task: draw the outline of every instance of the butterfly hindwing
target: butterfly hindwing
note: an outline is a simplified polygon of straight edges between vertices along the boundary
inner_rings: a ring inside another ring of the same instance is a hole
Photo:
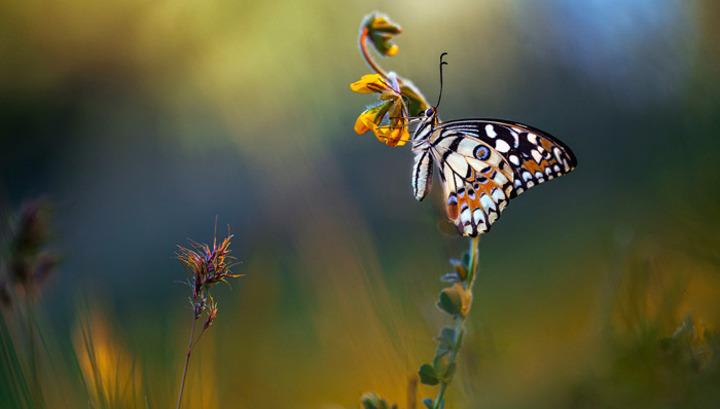
[[[504,158],[485,142],[460,133],[456,133],[437,139],[429,150],[441,169],[440,176],[443,183],[447,215],[463,235],[474,236],[487,232],[508,203],[508,196],[512,190],[512,173]]]

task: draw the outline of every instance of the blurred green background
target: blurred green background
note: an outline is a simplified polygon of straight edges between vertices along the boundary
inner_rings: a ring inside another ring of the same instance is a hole
[[[109,334],[104,339],[137,367],[151,407],[170,407],[174,402],[190,312],[182,267],[174,260],[175,244],[211,240],[215,218],[235,232],[234,253],[243,263],[234,270],[246,274],[229,289],[219,288],[220,315],[191,365],[190,407],[257,408],[355,408],[362,392],[372,390],[403,404],[408,377],[433,353],[435,335],[444,317],[433,305],[447,261],[465,248],[466,241],[447,232],[438,192],[419,204],[410,195],[410,149],[390,148],[351,130],[356,117],[373,98],[351,93],[348,84],[368,72],[356,47],[360,18],[377,8],[402,25],[399,54],[380,63],[415,82],[431,101],[437,96],[437,55],[449,52],[441,118],[493,117],[517,120],[546,130],[573,147],[580,165],[574,173],[538,188],[514,202],[480,244],[481,271],[458,374],[449,394],[451,408],[634,408],[713,407],[720,399],[720,351],[714,334],[720,327],[719,175],[716,155],[720,153],[720,8],[715,0],[387,1],[21,1],[0,4],[0,198],[7,213],[28,199],[44,195],[52,204],[53,247],[62,255],[61,265],[45,286],[40,303],[48,346],[47,392],[51,407],[80,407],[88,405],[75,376],[65,375],[80,317],[86,316]]]

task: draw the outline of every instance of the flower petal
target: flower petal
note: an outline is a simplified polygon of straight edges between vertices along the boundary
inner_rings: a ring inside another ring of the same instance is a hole
[[[375,124],[371,121],[368,121],[367,115],[365,111],[357,119],[354,126],[354,131],[359,135],[364,133],[374,128]]]
[[[391,125],[387,126],[380,126],[373,129],[373,131],[379,141],[384,143],[389,146],[403,146],[410,138],[410,136],[406,124],[402,126],[395,126]]]
[[[355,92],[362,93],[380,93],[385,90],[389,89],[385,83],[381,75],[377,74],[367,74],[362,76],[360,80],[357,81],[350,84],[350,89]]]
[[[386,102],[371,107],[362,112],[358,117],[353,128],[357,134],[362,134],[370,130],[374,131],[382,121],[384,116],[386,115],[392,104]]]

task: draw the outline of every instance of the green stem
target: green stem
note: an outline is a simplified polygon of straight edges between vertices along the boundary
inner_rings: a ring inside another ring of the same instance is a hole
[[[475,237],[470,240],[470,245],[469,252],[470,256],[468,276],[463,285],[465,289],[469,292],[471,296],[470,300],[472,301],[472,290],[477,274],[477,258],[479,238]],[[448,366],[455,366],[457,357],[461,346],[464,333],[464,323],[466,318],[459,314],[455,317],[454,332],[455,336],[453,345],[448,355]],[[439,409],[444,407],[445,395],[450,382],[443,380],[440,383],[438,393],[433,403],[432,409]]]

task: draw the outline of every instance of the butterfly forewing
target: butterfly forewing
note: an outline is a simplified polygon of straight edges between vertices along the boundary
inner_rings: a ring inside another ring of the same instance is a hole
[[[417,151],[413,176],[413,186],[416,198],[420,200],[429,192],[433,161],[440,167],[440,177],[443,183],[447,214],[449,218],[464,236],[474,236],[487,232],[511,199],[533,186],[569,172],[576,166],[576,160],[571,150],[561,142],[544,132],[518,123],[496,120],[461,120],[442,123],[435,128],[428,144],[422,149]]]
[[[563,143],[545,132],[538,129],[514,122],[490,119],[480,119],[476,120],[460,120],[445,122],[438,126],[439,138],[461,132],[467,136],[476,138],[485,142],[491,146],[504,157],[513,170],[513,190],[510,198],[515,197],[535,185],[565,174],[573,170],[576,165],[576,160],[572,151]]]

